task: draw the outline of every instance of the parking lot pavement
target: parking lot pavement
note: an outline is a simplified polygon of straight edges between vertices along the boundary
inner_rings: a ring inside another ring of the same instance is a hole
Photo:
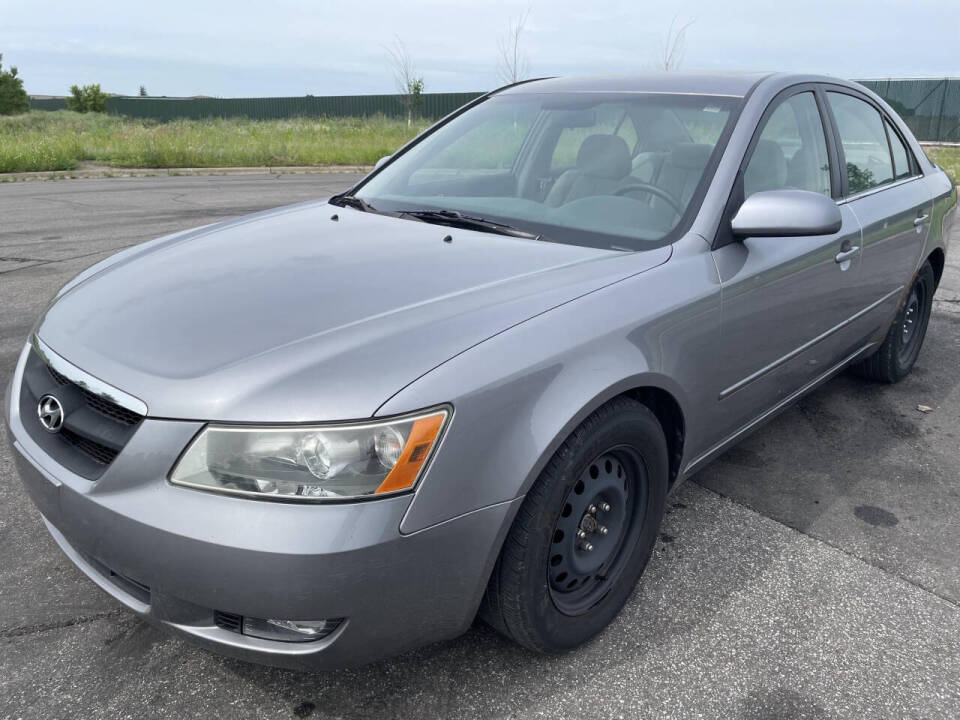
[[[846,375],[829,382],[709,467],[675,494],[651,566],[625,610],[610,629],[575,654],[544,658],[519,649],[479,624],[463,637],[366,668],[314,675],[269,669],[217,657],[157,631],[128,614],[75,570],[47,536],[38,514],[22,493],[7,449],[0,450],[0,717],[131,717],[500,717],[946,718],[960,715],[960,309],[960,238],[954,238],[954,250],[918,364],[909,379],[894,387],[877,386]],[[50,295],[73,274],[122,246],[219,218],[331,193],[353,178],[315,175],[92,180],[0,185],[0,377],[8,377],[23,339]]]

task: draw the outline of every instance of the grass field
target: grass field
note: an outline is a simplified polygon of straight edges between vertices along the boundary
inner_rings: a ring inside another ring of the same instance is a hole
[[[406,122],[379,117],[363,118],[299,118],[269,121],[255,121],[240,119],[183,120],[164,123],[97,114],[80,114],[68,111],[37,111],[0,119],[0,172],[13,172],[75,169],[82,161],[117,167],[146,168],[315,165],[368,165],[388,154],[427,126],[425,121],[408,128]]]
[[[934,147],[926,146],[924,148],[929,158],[945,169],[955,182],[960,183],[960,147],[954,146],[947,147],[943,146]]]
[[[424,120],[408,128],[405,121],[381,117],[361,118],[300,118],[266,121],[240,119],[182,120],[165,123],[97,114],[80,114],[68,111],[35,111],[21,115],[0,118],[0,172],[71,170],[84,162],[123,168],[227,167],[232,166],[349,165],[369,165],[393,151],[428,125]],[[960,180],[960,147],[925,147],[927,154],[947,170],[955,180]]]

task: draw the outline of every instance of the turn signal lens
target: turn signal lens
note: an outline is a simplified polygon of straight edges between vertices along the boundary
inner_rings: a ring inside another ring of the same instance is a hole
[[[438,414],[416,420],[398,460],[389,474],[375,492],[378,494],[392,492],[411,487],[414,485],[433,447],[445,420],[445,415]]]

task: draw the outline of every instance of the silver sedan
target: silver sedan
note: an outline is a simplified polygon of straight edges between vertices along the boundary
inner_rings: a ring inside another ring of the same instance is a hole
[[[3,404],[19,473],[58,545],[92,580],[142,617],[221,653],[275,665],[324,669],[359,664],[462,633],[477,615],[524,646],[549,653],[570,650],[602,630],[619,611],[646,567],[671,489],[800,396],[847,367],[873,381],[894,383],[909,373],[921,349],[956,207],[956,189],[887,104],[859,85],[826,77],[786,75],[668,75],[538,80],[487,94],[427,130],[344,194],[176,234],[130,248],[88,269],[58,292],[27,340]]]

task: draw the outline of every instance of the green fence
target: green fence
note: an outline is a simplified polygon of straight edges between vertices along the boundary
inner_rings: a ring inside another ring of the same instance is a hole
[[[960,142],[960,78],[943,78],[939,79],[893,79],[860,81],[879,95],[898,112],[920,141]]]
[[[405,117],[407,112],[401,95],[357,95],[347,96],[252,98],[210,98],[110,97],[107,101],[107,110],[111,114],[165,121],[177,118],[197,119],[215,117],[247,117],[260,120],[286,118],[300,116],[359,117],[380,114],[392,117]],[[417,116],[432,119],[441,118],[478,96],[482,93],[434,93],[423,95],[421,104],[416,111]],[[43,110],[66,109],[64,99],[31,99],[31,108]]]
[[[29,97],[29,101],[31,109],[38,110],[47,110],[49,111],[62,110],[67,108],[65,100],[61,98],[40,98]]]
[[[170,98],[112,97],[107,100],[108,113],[164,121],[177,118],[246,117],[257,119],[274,119],[298,116],[326,116],[330,117],[382,115],[401,118],[407,114],[400,95],[360,95],[344,96],[265,98]],[[960,78],[870,80],[860,81],[886,100],[905,120],[920,141],[960,142]],[[439,119],[482,93],[432,93],[423,95],[423,102],[416,112],[419,116],[430,119]],[[64,99],[31,99],[31,108],[45,110],[65,109]]]

